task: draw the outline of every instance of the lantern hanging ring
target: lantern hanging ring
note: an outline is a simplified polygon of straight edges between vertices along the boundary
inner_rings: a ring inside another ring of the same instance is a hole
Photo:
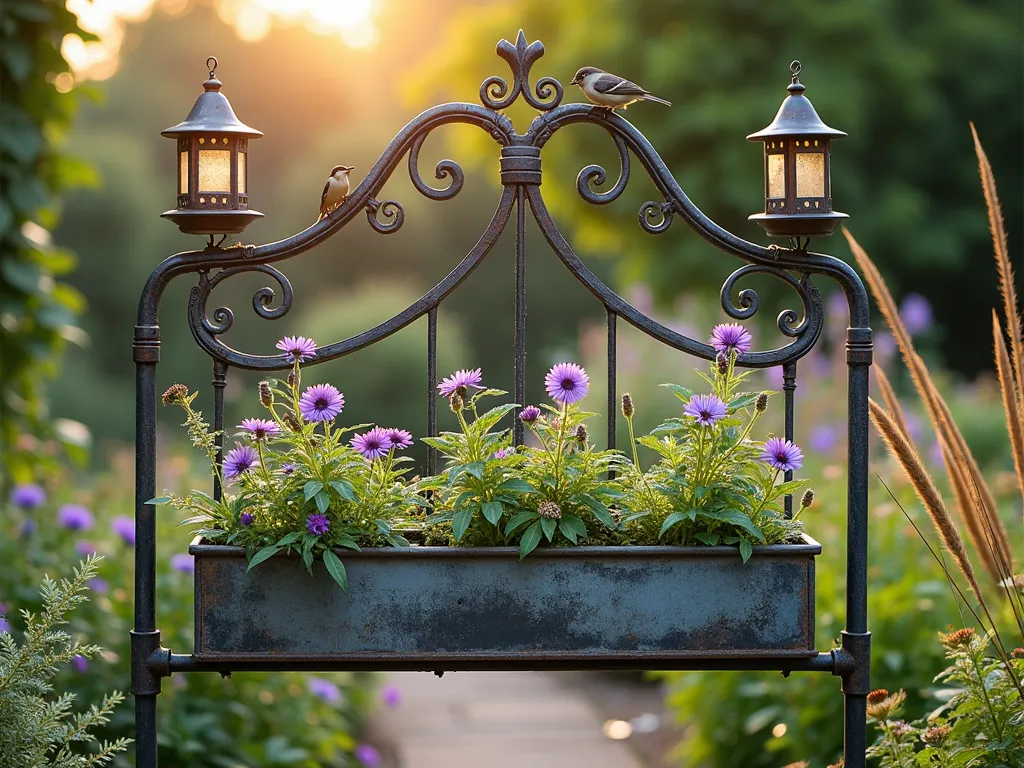
[[[214,56],[209,56],[206,61],[206,65],[209,70],[209,77],[214,79],[216,69],[219,63],[217,58]]]
[[[793,83],[799,83],[799,76],[802,70],[802,63],[798,60],[793,60],[790,65],[790,70],[792,75]]]

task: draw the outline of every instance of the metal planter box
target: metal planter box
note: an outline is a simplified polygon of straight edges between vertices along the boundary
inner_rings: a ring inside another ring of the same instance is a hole
[[[398,669],[500,669],[512,662],[534,661],[538,668],[612,666],[661,661],[769,656],[803,658],[814,656],[814,557],[821,552],[820,544],[805,536],[801,544],[758,547],[745,565],[734,547],[610,547],[540,548],[520,562],[517,548],[454,548],[420,547],[339,552],[348,570],[349,591],[341,590],[318,562],[311,579],[297,556],[276,556],[247,573],[243,549],[194,541],[189,550],[195,557],[195,658],[205,661],[247,662],[265,660]]]

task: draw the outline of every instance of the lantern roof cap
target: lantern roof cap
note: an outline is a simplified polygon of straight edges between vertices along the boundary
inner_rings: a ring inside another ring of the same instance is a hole
[[[805,86],[799,81],[799,74],[802,68],[800,62],[795,60],[791,64],[792,81],[787,89],[790,95],[783,101],[772,123],[765,128],[747,136],[747,140],[756,141],[763,141],[773,137],[791,135],[820,136],[830,138],[839,138],[846,137],[847,133],[829,127],[821,120],[810,101],[804,94]]]
[[[222,84],[214,75],[218,63],[216,57],[209,57],[206,62],[209,69],[209,79],[204,82],[204,93],[199,96],[190,112],[184,121],[161,132],[162,136],[173,138],[203,132],[213,132],[248,136],[252,138],[262,137],[263,133],[242,123],[236,116],[228,100],[220,91]]]

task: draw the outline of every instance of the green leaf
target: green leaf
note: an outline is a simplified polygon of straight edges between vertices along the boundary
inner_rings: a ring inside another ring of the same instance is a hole
[[[522,511],[516,515],[507,523],[503,534],[507,537],[524,524],[537,518],[538,514],[533,511]]]
[[[337,539],[336,544],[339,546],[357,551],[362,551],[358,543],[351,537],[347,535],[342,535]]]
[[[515,403],[511,403],[498,406],[479,416],[475,421],[473,425],[473,430],[479,430],[488,431],[509,412],[518,407]]]
[[[272,546],[265,547],[257,551],[250,560],[247,568],[247,572],[249,571],[257,565],[267,560],[279,551],[279,547],[276,545],[270,545]]]
[[[539,520],[535,521],[524,533],[520,546],[520,559],[524,558],[537,547],[541,539],[542,534]]]
[[[323,553],[323,561],[329,573],[336,582],[343,590],[347,591],[348,587],[348,583],[346,570],[340,559],[329,549],[325,549]]]
[[[702,531],[694,534],[694,538],[709,546],[716,546],[720,539],[720,534],[707,532]]]
[[[766,541],[764,535],[761,531],[746,514],[733,510],[722,510],[714,512],[709,512],[702,510],[698,510],[698,514],[705,517],[735,525],[743,529],[762,542]]]
[[[607,527],[614,529],[617,527],[614,519],[609,509],[601,502],[588,496],[585,499],[585,503],[591,510],[599,521]]]
[[[501,483],[496,490],[501,491],[510,491],[528,494],[538,493],[537,489],[522,479],[516,478],[510,478]]]
[[[483,461],[477,461],[466,465],[463,469],[467,473],[472,475],[478,479],[482,479],[483,472],[485,466]]]
[[[319,493],[323,489],[324,485],[321,481],[310,480],[304,484],[304,500],[308,501]]]
[[[315,495],[315,502],[320,514],[325,514],[330,505],[330,496],[325,492],[321,491]]]
[[[493,501],[485,502],[482,506],[483,515],[491,524],[497,526],[503,514],[503,508],[500,502]]]
[[[801,479],[783,483],[771,489],[771,495],[775,497],[783,495],[796,493],[806,487],[810,481],[806,479]]]
[[[752,555],[753,550],[753,546],[749,540],[742,539],[739,544],[739,548],[743,562],[746,563]]]
[[[452,521],[453,536],[458,543],[470,525],[476,505],[470,505],[460,510],[454,514]]]
[[[761,393],[746,393],[734,397],[727,405],[727,409],[731,411],[742,408],[748,407],[754,404]]]
[[[660,386],[670,389],[677,398],[686,403],[693,397],[694,392],[688,388],[677,384],[666,383]]]
[[[282,537],[274,546],[281,548],[289,545],[299,540],[303,536],[302,532],[291,532]]]
[[[329,484],[339,495],[343,499],[353,502],[359,502],[353,487],[348,481],[342,480],[329,481]]]
[[[545,536],[549,541],[553,541],[553,536],[557,528],[557,520],[550,518],[541,518],[539,522],[542,530]]]
[[[146,505],[165,505],[171,502],[171,498],[167,496],[162,496],[153,498],[145,502]]]
[[[574,515],[564,515],[558,522],[558,527],[562,534],[574,544],[576,544],[578,538],[586,538],[588,534],[585,524],[579,518]]]
[[[661,527],[658,538],[662,538],[667,531],[687,517],[686,512],[680,511],[675,511],[668,515],[665,519]]]

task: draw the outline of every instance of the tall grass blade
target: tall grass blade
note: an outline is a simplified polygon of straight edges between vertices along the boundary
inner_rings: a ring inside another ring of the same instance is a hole
[[[993,309],[993,330],[997,375],[1007,419],[1007,426],[1016,474],[1019,488],[1024,500],[1024,421],[1022,421],[1021,405],[1018,391],[1014,391],[1012,370],[1002,331],[997,313]]]

